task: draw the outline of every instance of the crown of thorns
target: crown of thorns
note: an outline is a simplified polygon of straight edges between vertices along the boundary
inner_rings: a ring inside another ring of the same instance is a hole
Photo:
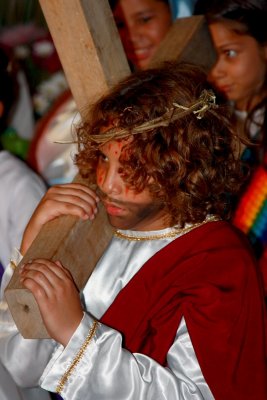
[[[150,130],[154,129],[158,127],[167,126],[174,121],[182,117],[191,113],[195,115],[197,119],[202,119],[206,111],[212,108],[218,107],[216,104],[216,97],[213,91],[204,89],[201,94],[199,98],[195,103],[188,107],[181,105],[177,103],[173,103],[173,107],[169,109],[161,116],[138,125],[131,127],[124,128],[116,127],[109,129],[102,133],[95,135],[90,135],[89,139],[97,143],[102,144],[114,139],[123,139],[128,137],[134,135]]]

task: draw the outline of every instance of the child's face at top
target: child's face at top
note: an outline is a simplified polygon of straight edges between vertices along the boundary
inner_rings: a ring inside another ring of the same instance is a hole
[[[133,64],[136,68],[143,69],[147,68],[152,57],[156,52],[162,40],[172,24],[170,8],[167,4],[159,0],[119,0],[113,12],[114,16],[119,32],[127,57]]]
[[[116,228],[123,229],[139,230],[141,231],[162,229],[168,226],[168,219],[162,208],[162,204],[153,199],[148,189],[145,188],[142,192],[137,193],[132,189],[127,186],[123,180],[119,171],[121,167],[119,160],[124,142],[111,141],[100,147],[100,154],[97,167],[96,174],[97,185],[100,191],[99,195],[106,209],[111,225]]]
[[[235,107],[240,110],[248,110],[255,106],[261,99],[263,95],[262,90],[263,85],[266,78],[267,64],[267,46],[263,47],[250,35],[240,34],[234,31],[232,23],[213,22],[209,26],[210,31],[217,54],[217,60],[215,64],[212,68],[209,74],[209,78],[212,83],[227,99],[235,102]]]

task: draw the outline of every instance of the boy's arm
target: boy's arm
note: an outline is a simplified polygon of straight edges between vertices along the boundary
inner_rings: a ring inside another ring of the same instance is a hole
[[[49,221],[62,215],[71,215],[76,216],[85,220],[88,219],[94,219],[97,212],[97,203],[99,199],[93,190],[81,184],[75,183],[69,183],[71,184],[59,185],[50,188],[40,202],[33,214],[24,232],[20,250],[22,255],[26,255],[25,254],[44,224]]]
[[[90,315],[85,314],[81,323],[65,349],[59,347],[42,375],[40,383],[45,390],[58,391],[63,399],[70,400],[88,399],[101,400],[117,399],[140,400],[156,399],[195,400],[215,400],[201,372],[188,334],[182,326],[178,328],[176,339],[168,353],[168,358],[167,368],[163,367],[151,358],[141,353],[131,353],[122,347],[122,335],[115,330],[95,321]]]

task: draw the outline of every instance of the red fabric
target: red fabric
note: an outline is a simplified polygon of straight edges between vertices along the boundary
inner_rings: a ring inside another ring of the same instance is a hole
[[[263,277],[264,287],[265,294],[266,300],[267,302],[267,248],[266,248],[262,256],[259,261],[260,263],[261,272]]]
[[[266,318],[262,287],[258,272],[254,260],[244,244],[245,238],[226,222],[219,221],[206,224],[177,239],[164,248],[150,259],[119,294],[101,320],[105,324],[121,332],[124,337],[124,347],[131,351],[145,354],[166,366],[166,355],[174,340],[177,329],[183,315],[203,374],[216,400],[267,400],[267,383]]]

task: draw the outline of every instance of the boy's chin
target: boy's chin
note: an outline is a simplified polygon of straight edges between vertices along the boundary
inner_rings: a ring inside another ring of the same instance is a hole
[[[127,230],[135,230],[134,228],[135,224],[134,221],[130,221],[128,218],[108,215],[108,217],[110,224],[114,229]]]

